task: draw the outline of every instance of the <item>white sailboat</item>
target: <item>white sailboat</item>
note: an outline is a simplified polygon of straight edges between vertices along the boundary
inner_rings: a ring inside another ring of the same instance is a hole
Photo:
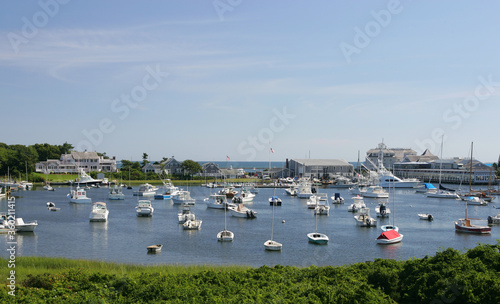
[[[228,242],[233,241],[234,237],[234,233],[228,230],[227,229],[227,208],[224,208],[224,230],[220,231],[217,235],[217,240],[221,242]]]
[[[309,233],[307,235],[309,243],[310,242],[314,244],[327,244],[329,240],[328,236],[326,234],[320,233],[318,231],[318,227],[317,229],[318,223],[318,216],[319,215],[315,214],[315,226],[316,224],[315,232]]]
[[[282,249],[282,244],[274,240],[273,239],[274,221],[275,206],[273,203],[272,221],[271,238],[264,243],[265,249],[265,250],[272,251],[281,251]]]
[[[382,231],[383,231],[377,239],[377,244],[381,244],[384,245],[397,243],[401,242],[404,236],[405,235],[403,235],[399,233],[399,229],[395,224],[395,214],[393,214],[392,217],[392,225],[385,225],[381,227]],[[392,208],[395,213],[395,188],[393,188],[392,200],[393,204]]]
[[[458,199],[459,197],[457,193],[451,191],[445,190],[443,190],[441,185],[442,167],[443,160],[442,160],[444,136],[442,137],[441,150],[440,162],[439,179],[439,185],[438,189],[434,192],[428,192],[427,191],[426,196],[431,198],[452,199]]]

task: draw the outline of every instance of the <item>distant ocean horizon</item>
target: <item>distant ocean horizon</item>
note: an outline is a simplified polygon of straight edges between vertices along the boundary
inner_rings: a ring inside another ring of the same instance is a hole
[[[223,169],[232,167],[234,169],[240,169],[238,168],[247,169],[266,169],[271,165],[272,168],[281,168],[285,167],[286,162],[282,161],[272,161],[271,164],[267,161],[232,161],[197,161],[201,164],[211,162],[216,164]]]
[[[202,165],[209,162],[217,164],[221,169],[229,168],[238,169],[265,169],[269,168],[269,161],[196,161]],[[285,167],[286,161],[271,161],[271,168],[281,168]],[[121,161],[117,161],[117,167],[119,168],[123,167]],[[151,163],[155,163],[157,161],[151,161]]]

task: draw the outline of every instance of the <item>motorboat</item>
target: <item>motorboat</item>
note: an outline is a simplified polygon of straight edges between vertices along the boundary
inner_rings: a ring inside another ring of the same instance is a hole
[[[299,185],[297,191],[297,197],[298,197],[302,199],[307,199],[311,197],[313,195],[312,186],[311,182],[310,182],[306,180],[302,180]]]
[[[0,218],[0,234],[9,233],[7,232],[12,231],[9,226],[6,215],[4,214],[2,214]]]
[[[269,198],[269,202],[271,206],[280,206],[282,205],[282,201],[278,196],[274,195],[273,196]]]
[[[351,188],[357,185],[350,179],[344,176],[336,176],[335,178],[335,182],[329,186],[331,187],[329,188]]]
[[[109,211],[107,208],[106,203],[102,202],[96,202],[92,204],[92,206],[91,211],[89,216],[89,220],[92,222],[97,221],[107,221],[109,213]]]
[[[374,227],[377,225],[377,221],[369,215],[369,208],[362,208],[359,212],[359,214],[355,215],[354,218],[359,226],[364,227]]]
[[[500,224],[500,213],[495,216],[488,216],[487,220],[488,222],[488,224]]]
[[[207,206],[207,208],[218,209],[224,209],[231,205],[235,206],[232,202],[228,202],[226,196],[221,194],[213,194],[208,198],[204,200]]]
[[[49,211],[59,211],[60,209],[61,208],[57,208],[55,204],[52,202],[47,202],[46,205]]]
[[[285,188],[286,195],[287,194],[291,196],[297,196],[298,190],[298,186],[296,185],[292,185],[288,188]]]
[[[109,188],[108,199],[111,200],[124,200],[125,198],[125,196],[123,192],[122,191],[122,187],[119,187],[116,183],[114,186]]]
[[[228,209],[231,213],[231,215],[235,217],[246,218],[256,218],[257,214],[257,212],[253,210],[248,208],[242,204],[238,204],[238,205],[231,207],[233,206],[229,206]]]
[[[329,215],[330,206],[329,205],[328,201],[328,197],[326,193],[318,193],[317,196],[317,203],[314,209],[315,216],[316,215]]]
[[[93,178],[89,175],[87,174],[83,168],[80,168],[79,177],[79,178],[74,181],[74,183],[80,185],[80,184],[85,185],[91,186],[92,185],[100,185],[102,182],[102,180]]]
[[[332,204],[343,204],[344,202],[344,198],[340,196],[340,193],[334,193],[334,196],[331,197]]]
[[[137,205],[135,208],[137,217],[148,217],[153,215],[154,209],[151,203],[151,201],[147,200],[139,200]]]
[[[202,220],[196,219],[194,220],[186,220],[188,221],[184,222],[183,227],[184,230],[198,230],[201,228]]]
[[[228,186],[221,189],[218,194],[224,195],[228,198],[232,198],[239,193],[237,192],[239,191],[235,191],[233,186]]]
[[[391,230],[383,231],[381,234],[377,239],[377,244],[392,244],[401,242],[403,238],[403,235],[398,233],[398,231],[394,229],[389,229]]]
[[[172,198],[172,197],[177,195],[179,191],[179,188],[175,186],[171,183],[170,179],[167,179],[167,181],[162,183],[164,184],[162,192],[154,195],[154,198],[160,200],[167,200]]]
[[[425,220],[432,221],[433,219],[433,218],[432,214],[424,213],[420,213],[422,214],[418,214],[420,220]]]
[[[366,190],[361,192],[361,196],[371,198],[388,198],[389,196],[389,194],[380,186],[369,186],[364,189]]]
[[[314,194],[310,196],[306,203],[308,209],[314,209],[319,203],[319,197],[316,195]]]
[[[252,193],[249,189],[245,188],[242,188],[238,196],[242,198],[242,202],[245,203],[252,202],[256,194]]]
[[[145,247],[147,248],[147,252],[150,253],[157,253],[161,252],[162,246],[161,244],[155,244],[157,245],[152,245]]]
[[[378,185],[384,188],[413,188],[420,184],[420,180],[413,178],[411,178],[403,179],[396,176],[392,173],[384,168],[381,170],[379,170],[378,175]]]
[[[35,228],[39,225],[38,224],[36,220],[28,222],[24,222],[23,218],[17,217],[15,219],[15,231],[18,232],[34,232]]]
[[[71,190],[69,194],[67,196],[69,199],[71,203],[92,203],[92,199],[86,196],[86,192],[85,189],[81,188],[78,186],[77,185],[76,189]]]
[[[148,183],[146,183],[140,185],[138,190],[134,191],[133,194],[134,196],[138,196],[149,197],[153,196],[156,194],[155,187]]]
[[[195,199],[191,197],[190,192],[187,190],[179,190],[177,194],[171,198],[174,204],[182,205],[184,204],[195,205]]]
[[[317,205],[314,210],[314,214],[317,215],[329,215],[330,206],[323,204],[319,205]]]
[[[386,206],[385,202],[380,202],[375,208],[376,216],[378,217],[385,218],[390,216],[391,210]]]
[[[353,199],[353,203],[349,206],[348,207],[347,211],[350,212],[357,212],[363,208],[366,208],[366,204],[364,202],[362,197],[361,196],[357,196],[352,198]]]
[[[47,184],[43,186],[43,189],[47,191],[55,191],[55,187],[54,189],[50,184]]]
[[[182,224],[189,220],[195,220],[196,218],[195,214],[191,212],[190,207],[190,205],[186,204],[184,204],[182,209],[181,212],[178,213],[178,223]]]

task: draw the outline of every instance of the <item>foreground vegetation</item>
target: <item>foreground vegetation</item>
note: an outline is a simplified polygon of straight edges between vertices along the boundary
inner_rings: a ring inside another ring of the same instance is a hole
[[[35,303],[135,303],[158,302],[187,303],[314,303],[318,302],[339,303],[500,303],[500,242],[496,245],[480,245],[465,252],[452,249],[442,250],[432,257],[402,261],[378,259],[374,261],[339,267],[330,266],[301,268],[286,266],[252,268],[240,266],[149,266],[131,265],[50,258],[20,257],[16,262],[17,279],[15,297],[8,294],[7,283],[3,284],[0,302]],[[7,270],[2,270],[2,277],[7,277]],[[2,264],[7,265],[8,260],[0,260]]]

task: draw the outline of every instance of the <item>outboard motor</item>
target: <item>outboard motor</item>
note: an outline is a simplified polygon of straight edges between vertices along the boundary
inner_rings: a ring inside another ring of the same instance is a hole
[[[433,217],[430,213],[428,216],[428,221],[432,221],[433,219]]]
[[[386,207],[385,205],[381,205],[380,208],[380,214],[384,216],[386,215]]]
[[[488,223],[488,224],[492,224],[493,222],[493,218],[490,216],[489,215],[487,219]]]

